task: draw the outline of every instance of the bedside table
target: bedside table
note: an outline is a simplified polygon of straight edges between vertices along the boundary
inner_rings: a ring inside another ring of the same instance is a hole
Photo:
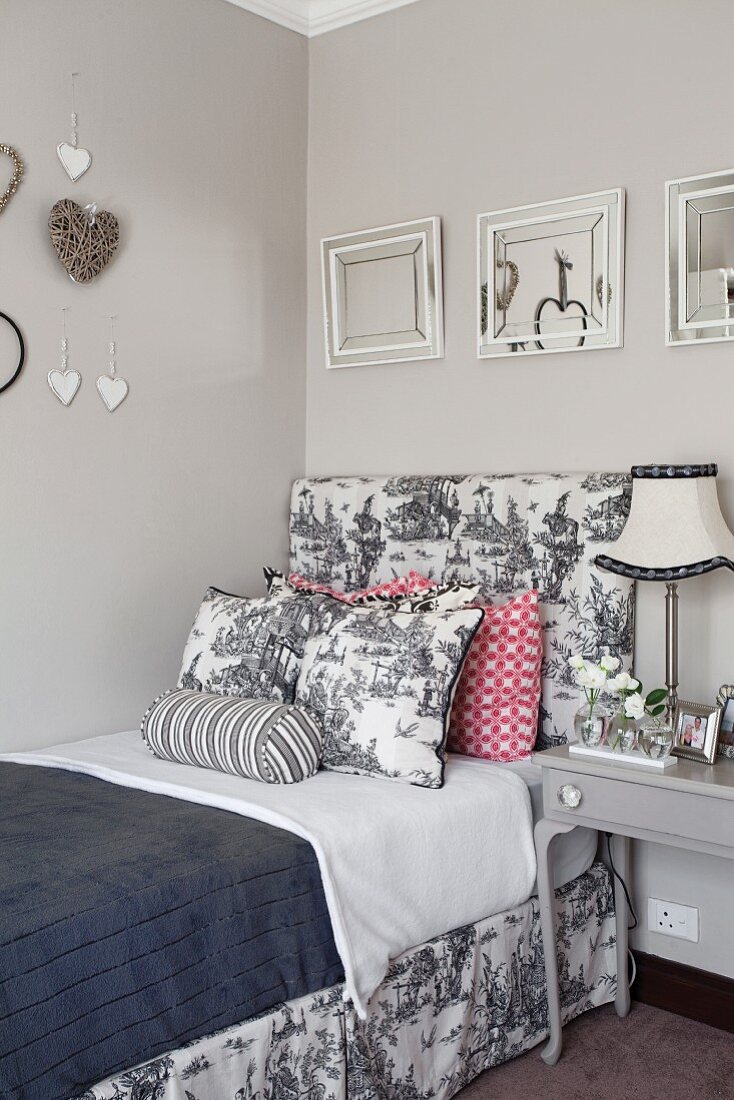
[[[547,984],[550,1038],[541,1056],[548,1065],[556,1064],[562,1050],[562,1029],[556,951],[552,839],[581,825],[613,835],[613,858],[618,872],[627,882],[629,871],[629,838],[655,842],[734,859],[734,761],[720,758],[714,766],[679,759],[675,767],[655,773],[624,762],[572,756],[564,746],[533,754],[532,761],[543,768],[543,817],[535,826],[535,842],[538,862],[538,887]],[[630,994],[627,980],[628,908],[620,883],[614,878],[618,985],[615,1003],[618,1016],[626,1016],[630,1007]]]

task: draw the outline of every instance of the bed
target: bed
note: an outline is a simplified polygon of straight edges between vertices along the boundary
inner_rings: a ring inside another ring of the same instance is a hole
[[[541,1042],[547,1033],[542,946],[534,887],[533,821],[540,805],[538,769],[533,763],[501,764],[450,756],[440,792],[325,772],[289,791],[152,758],[134,732],[3,758],[22,773],[27,807],[42,783],[62,802],[71,798],[116,826],[115,876],[104,882],[100,855],[93,880],[80,874],[78,889],[93,899],[83,912],[104,912],[125,951],[139,932],[128,899],[160,893],[155,917],[168,946],[190,936],[180,969],[189,984],[174,1016],[164,996],[156,1012],[147,1011],[172,975],[145,983],[145,967],[156,965],[137,942],[138,986],[114,988],[114,1010],[95,985],[97,1001],[74,1005],[75,978],[66,973],[53,995],[66,1000],[52,1039],[45,1042],[40,1002],[22,1005],[37,1045],[20,1068],[8,1019],[14,1008],[12,987],[0,1002],[0,1073],[19,1074],[2,1093],[18,1100],[250,1100],[261,1097],[450,1097],[481,1071]],[[440,580],[478,580],[490,600],[530,585],[541,590],[544,640],[541,747],[565,740],[577,701],[565,669],[570,653],[598,654],[605,645],[630,665],[635,593],[627,580],[596,574],[589,563],[623,524],[630,496],[623,474],[316,479],[295,482],[291,508],[291,568],[346,590],[414,569]],[[616,986],[612,895],[607,868],[595,862],[596,836],[577,829],[557,863],[558,948],[565,1019],[613,999]],[[206,928],[230,924],[239,880],[237,852],[245,850],[255,886],[245,889],[249,938],[228,942],[212,959],[198,942],[196,921],[170,925],[181,879],[171,872],[160,890],[145,826],[159,816],[160,835],[201,837],[188,845],[186,876]],[[92,924],[76,940],[59,942],[52,964],[83,947],[101,954]],[[69,932],[80,908],[56,897],[60,909],[48,926]],[[78,1037],[103,1022],[111,1034],[82,1050]],[[117,967],[125,982],[136,976],[123,951]],[[60,866],[80,844],[59,842]],[[144,836],[144,842],[125,860],[125,845]],[[264,958],[252,953],[255,941],[269,945]],[[79,821],[80,837],[94,825],[92,817]],[[110,1012],[120,1012],[118,1028],[109,1028]],[[7,935],[0,949],[19,954]],[[269,866],[278,851],[277,875]],[[21,836],[23,812],[14,823]]]

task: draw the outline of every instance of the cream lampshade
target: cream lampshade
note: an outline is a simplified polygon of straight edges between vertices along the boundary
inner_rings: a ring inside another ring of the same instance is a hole
[[[608,554],[599,555],[595,561],[599,567],[636,580],[665,582],[667,587],[666,600],[666,682],[668,689],[668,708],[671,715],[677,704],[678,670],[678,581],[723,567],[734,569],[734,537],[720,511],[716,485],[717,464],[693,465],[639,465],[632,468],[633,488],[630,511],[625,527]]]

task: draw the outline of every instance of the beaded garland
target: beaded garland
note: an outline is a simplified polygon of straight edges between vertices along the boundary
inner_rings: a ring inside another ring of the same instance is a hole
[[[15,193],[21,181],[24,169],[23,163],[17,152],[10,146],[0,142],[0,153],[8,156],[13,163],[13,171],[8,185],[4,192],[0,197],[0,213],[2,211],[11,198]]]

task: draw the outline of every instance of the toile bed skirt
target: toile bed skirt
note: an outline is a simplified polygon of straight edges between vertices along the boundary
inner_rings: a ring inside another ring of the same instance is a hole
[[[385,979],[370,1001],[367,1020],[360,1020],[340,984],[284,1004],[267,1013],[198,1040],[136,1068],[114,1076],[88,1090],[80,1100],[234,1100],[374,1100],[398,1096],[403,1100],[448,1100],[484,1070],[507,1061],[540,1043],[548,1033],[543,948],[537,897],[516,908],[446,934],[405,953],[393,962]],[[564,1023],[591,1008],[614,1000],[616,989],[614,906],[609,871],[597,862],[588,871],[557,891],[557,947]]]

